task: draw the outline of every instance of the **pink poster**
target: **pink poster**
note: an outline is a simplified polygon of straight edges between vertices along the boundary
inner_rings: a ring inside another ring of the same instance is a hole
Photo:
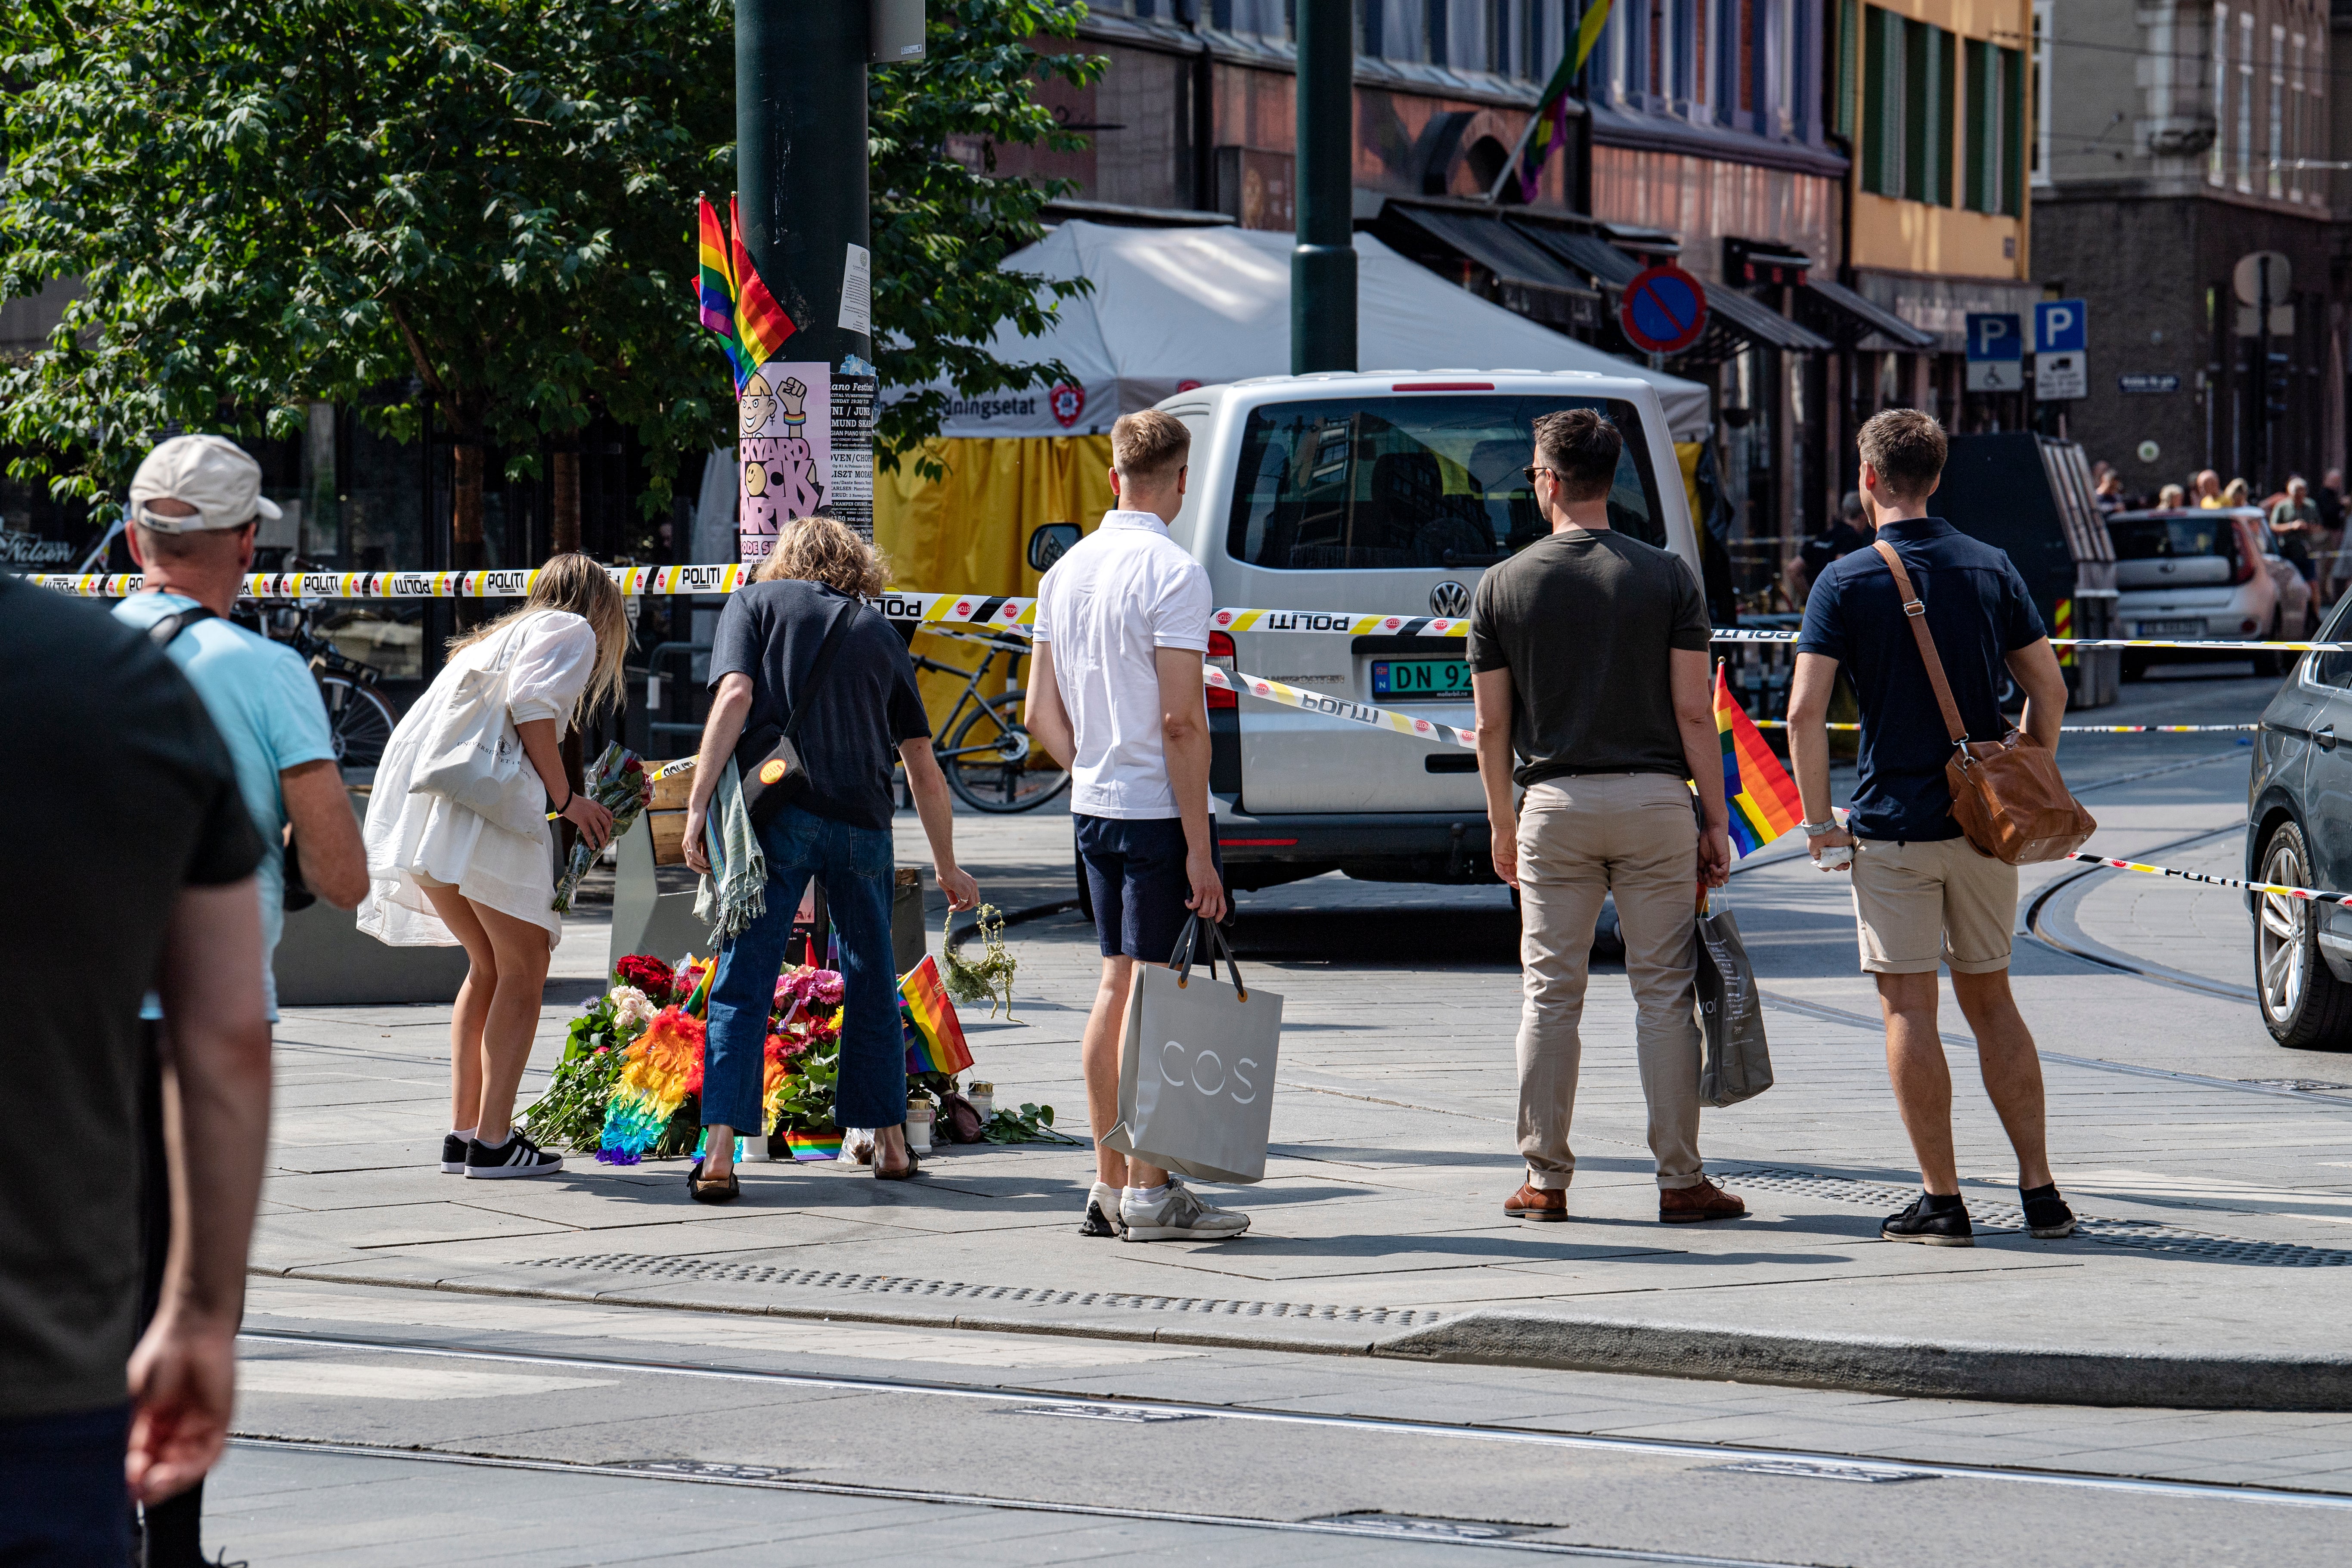
[[[782,522],[827,510],[833,470],[832,370],[823,362],[770,362],[747,379],[739,400],[741,494],[739,519],[740,560],[748,565],[765,560]]]

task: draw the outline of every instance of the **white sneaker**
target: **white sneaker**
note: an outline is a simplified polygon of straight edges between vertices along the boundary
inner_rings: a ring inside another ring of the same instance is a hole
[[[1250,1224],[1248,1215],[1203,1205],[1174,1174],[1169,1175],[1167,1194],[1153,1205],[1141,1205],[1123,1197],[1120,1207],[1125,1240],[1131,1242],[1178,1239],[1213,1240],[1233,1238],[1246,1231]]]
[[[1079,1235],[1094,1237],[1119,1237],[1124,1236],[1126,1227],[1121,1212],[1121,1188],[1097,1180],[1092,1186]]]

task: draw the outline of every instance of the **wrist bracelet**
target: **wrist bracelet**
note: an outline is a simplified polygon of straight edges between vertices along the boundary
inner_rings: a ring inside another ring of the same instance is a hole
[[[576,792],[567,789],[567,796],[565,802],[555,809],[554,815],[560,816],[563,815],[576,797]]]
[[[1801,830],[1808,837],[1819,837],[1839,829],[1839,824],[1833,819],[1823,823],[1803,822],[1800,824]]]

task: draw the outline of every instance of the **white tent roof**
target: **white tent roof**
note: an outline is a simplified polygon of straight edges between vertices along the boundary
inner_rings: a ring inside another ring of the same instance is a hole
[[[1004,268],[1053,279],[1089,278],[1093,292],[1060,302],[1058,326],[1041,338],[1023,338],[1008,327],[999,331],[992,351],[1009,363],[1056,358],[1073,373],[1076,384],[952,401],[943,433],[948,437],[1056,436],[1106,431],[1118,415],[1152,406],[1182,388],[1289,372],[1291,235],[1231,227],[1138,228],[1072,220],[1003,261]],[[1701,439],[1710,427],[1707,388],[1614,356],[1538,325],[1447,282],[1366,234],[1359,233],[1359,364],[1369,371],[1486,370],[1580,371],[1636,377],[1656,386],[1675,438]]]

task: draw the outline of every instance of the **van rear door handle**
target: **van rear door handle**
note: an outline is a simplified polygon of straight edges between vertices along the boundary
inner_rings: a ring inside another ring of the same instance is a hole
[[[2336,744],[2336,735],[2332,724],[2323,726],[2313,733],[2313,739],[2322,750],[2333,752]]]

